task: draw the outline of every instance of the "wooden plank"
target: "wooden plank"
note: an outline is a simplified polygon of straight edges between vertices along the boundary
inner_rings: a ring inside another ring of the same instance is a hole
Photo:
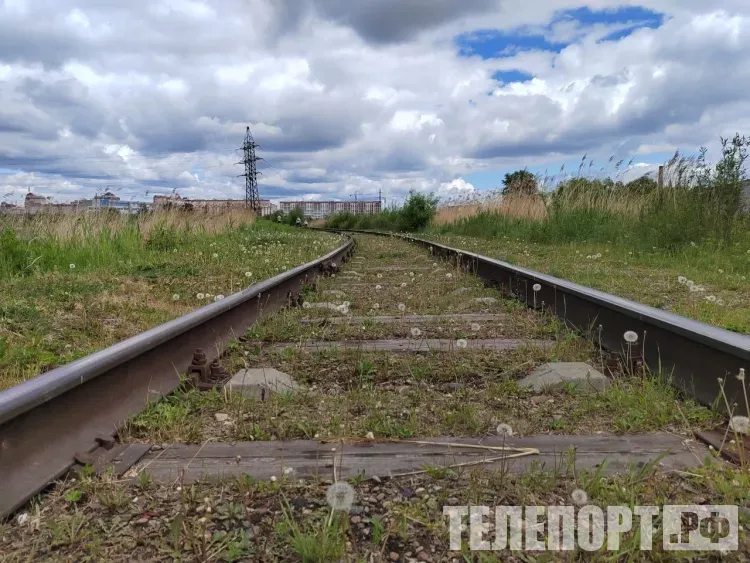
[[[418,339],[357,340],[288,342],[276,343],[253,343],[257,344],[264,344],[266,349],[270,348],[279,349],[297,349],[311,351],[319,350],[352,349],[370,351],[405,352],[459,351],[456,339]],[[555,345],[555,341],[545,340],[499,339],[466,339],[467,349],[511,350],[527,346],[536,347],[546,350],[551,348]]]
[[[700,465],[708,449],[701,443],[666,433],[626,436],[601,435],[579,436],[544,435],[503,440],[497,436],[482,439],[441,437],[427,440],[438,444],[422,445],[408,441],[396,443],[361,442],[342,444],[303,440],[295,441],[227,443],[208,442],[202,445],[172,445],[162,451],[149,453],[128,476],[134,477],[142,468],[159,482],[174,482],[179,479],[189,483],[204,478],[216,478],[247,474],[259,480],[282,475],[285,468],[294,468],[294,478],[331,477],[334,456],[344,478],[360,475],[386,477],[423,469],[427,465],[434,467],[445,467],[459,463],[476,462],[501,455],[495,451],[454,447],[451,443],[538,448],[541,454],[485,464],[496,468],[504,465],[511,472],[525,472],[533,462],[549,469],[559,468],[569,459],[571,448],[575,450],[575,469],[594,468],[607,461],[604,473],[609,474],[623,471],[634,465],[647,463],[663,455],[658,467],[669,470],[684,469]]]
[[[349,278],[340,278],[343,283],[336,283],[336,288],[343,289],[353,288],[352,289],[368,287],[373,289],[377,284],[384,288],[395,287],[401,287],[401,283],[407,283],[407,288],[415,284],[423,282],[439,285],[455,285],[455,279],[441,278],[423,278],[416,282],[386,283],[380,283],[377,281],[373,281],[369,283],[363,283],[359,282],[349,283],[347,282],[358,278],[353,277]]]
[[[419,266],[381,266],[379,267],[367,267],[363,269],[366,271],[384,272],[389,271],[427,271],[435,269],[431,267]]]
[[[387,324],[400,323],[426,323],[438,321],[453,321],[481,322],[500,321],[506,319],[508,315],[502,314],[493,314],[471,313],[469,314],[455,314],[421,315],[383,316],[354,317],[304,318],[300,320],[300,324],[318,324],[322,323],[337,324],[361,324],[367,322],[371,322]]]

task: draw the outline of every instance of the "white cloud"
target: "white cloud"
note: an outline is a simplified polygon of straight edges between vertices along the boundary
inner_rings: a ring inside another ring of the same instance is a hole
[[[585,153],[623,158],[715,145],[718,138],[750,126],[750,103],[743,94],[750,83],[750,5],[738,0],[726,0],[708,5],[696,0],[653,0],[647,8],[665,12],[667,19],[659,29],[640,29],[617,41],[597,41],[626,24],[588,25],[568,18],[549,26],[556,10],[588,6],[592,9],[620,6],[619,0],[561,1],[481,0],[435,0],[429,8],[415,0],[346,2],[342,0],[238,0],[109,3],[98,0],[62,0],[53,4],[6,0],[0,7],[0,185],[17,194],[32,188],[55,197],[79,197],[113,185],[129,197],[178,189],[186,195],[242,195],[237,149],[249,124],[266,160],[260,187],[273,197],[333,197],[346,199],[355,192],[402,196],[411,188],[449,194],[474,190],[462,177],[474,171],[542,165]],[[483,29],[511,30],[519,26],[542,33],[548,41],[574,42],[559,53],[532,49],[496,59],[458,57],[455,36]],[[491,78],[494,72],[514,70],[534,75],[532,80],[501,85]]]

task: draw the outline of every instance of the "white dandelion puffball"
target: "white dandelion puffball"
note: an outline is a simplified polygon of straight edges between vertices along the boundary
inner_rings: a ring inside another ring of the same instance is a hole
[[[466,339],[458,339],[456,342],[457,347],[460,348],[466,348],[468,345],[468,343]]]
[[[477,323],[472,323],[471,326],[471,330],[475,332],[479,331],[481,328],[481,326]]]
[[[694,284],[695,283],[691,280],[686,280],[685,283],[688,287],[692,287]]]
[[[196,295],[196,299],[201,300],[205,298],[205,295],[203,293],[199,293]]]
[[[352,486],[344,482],[337,482],[328,487],[326,494],[326,499],[329,505],[336,511],[348,511],[354,502],[355,492]]]
[[[379,303],[374,303],[372,306],[373,309],[378,310],[380,307]]]
[[[365,438],[369,440],[374,440],[375,438],[374,433],[370,431],[368,433],[367,431]]]
[[[571,492],[571,498],[574,503],[578,506],[585,506],[588,502],[588,495],[584,490],[580,489],[576,489]]]
[[[718,269],[718,273],[723,274],[724,272],[724,270],[722,269]]]
[[[288,467],[283,470],[284,475],[289,475],[293,473],[294,472],[294,468],[290,467]]]
[[[249,278],[252,277],[252,272],[248,271],[246,272],[245,273],[245,277]]]
[[[678,276],[677,280],[678,282],[679,283],[684,285],[685,283],[686,285],[687,280],[688,279],[683,276]]]
[[[178,301],[180,298],[179,294],[173,294],[172,299],[174,301]]]
[[[348,301],[344,301],[342,305],[345,307],[350,307],[351,303]]]
[[[337,267],[337,263],[333,262],[332,261],[331,266],[334,269],[338,268]]]
[[[218,301],[224,298],[224,295],[220,294],[219,294],[214,297],[214,301]]]
[[[743,416],[733,416],[730,421],[729,425],[731,430],[737,433],[745,435],[750,434],[750,418]]]
[[[399,303],[398,305],[398,309],[400,312],[404,312],[406,308],[405,304],[403,303]]]
[[[409,276],[412,277],[416,276],[415,275],[414,272],[409,272]]]
[[[382,288],[382,286],[380,285],[376,285],[375,288],[377,290],[381,290]]]
[[[382,279],[383,276],[382,273],[378,273],[377,276],[378,279]]]
[[[433,267],[437,267],[438,265],[435,261],[432,265]]]
[[[402,288],[407,286],[407,283],[406,282],[402,282],[400,286],[402,287]]]
[[[636,332],[632,331],[629,330],[624,333],[623,337],[626,341],[627,342],[631,344],[636,342],[638,339],[638,335]]]
[[[533,291],[537,292],[541,290],[541,285],[537,283],[532,286]]]
[[[306,301],[304,302],[303,302],[302,306],[304,309],[308,309],[312,307],[311,303]]]
[[[76,268],[76,265],[72,263],[68,265],[71,270]]]
[[[738,375],[736,376],[737,380],[745,382],[745,370],[744,368],[740,368]]]
[[[592,257],[591,255],[587,255],[586,258],[590,260]]]
[[[446,273],[446,278],[450,279],[451,278],[454,276],[450,273]]]
[[[706,297],[706,300],[710,302],[714,302],[716,301],[716,297],[712,295],[710,295]]]
[[[218,253],[213,253],[212,257],[215,259],[216,258],[218,258]]]
[[[508,424],[504,423],[499,423],[496,429],[498,435],[504,437],[509,437],[513,436],[513,431],[512,427]]]
[[[422,332],[419,328],[415,327],[411,329],[411,333],[413,337],[417,337],[421,336]]]
[[[724,301],[721,299],[717,299],[716,304],[720,306],[722,306],[724,305]]]

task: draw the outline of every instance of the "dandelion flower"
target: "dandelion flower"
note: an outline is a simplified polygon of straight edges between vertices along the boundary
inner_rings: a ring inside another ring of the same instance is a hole
[[[737,433],[742,434],[750,434],[750,418],[743,416],[733,416],[730,421],[729,426],[731,430]]]
[[[571,498],[574,503],[578,506],[585,506],[588,502],[588,495],[584,490],[580,489],[576,489],[571,492]]]
[[[678,276],[677,280],[679,284],[684,284],[687,282],[687,278],[686,278],[683,276]]]
[[[496,429],[498,435],[504,437],[509,437],[513,436],[513,432],[512,428],[509,424],[503,423],[499,423]]]
[[[351,507],[354,501],[355,492],[352,486],[344,482],[337,482],[328,487],[326,494],[326,499],[329,505],[336,511],[348,511]]]
[[[468,343],[466,339],[458,339],[456,342],[457,347],[460,348],[466,348],[468,345]]]
[[[631,344],[636,342],[638,339],[638,335],[636,332],[632,331],[629,330],[624,333],[623,337],[626,341],[627,342]]]
[[[532,286],[533,291],[537,292],[541,290],[541,285],[537,283]]]
[[[406,308],[405,304],[403,303],[399,303],[398,305],[398,309],[400,312],[404,312]]]
[[[472,323],[471,326],[471,330],[475,332],[479,331],[481,328],[481,326],[477,323]]]
[[[382,288],[382,286],[380,285],[376,285],[375,288],[377,290],[381,290]]]
[[[248,271],[246,272],[245,273],[245,277],[249,278],[252,277],[252,272]]]
[[[68,265],[71,270],[76,268],[76,265],[72,263]]]
[[[224,295],[220,294],[219,294],[214,297],[214,301],[218,301],[224,298]]]
[[[174,301],[178,301],[180,298],[179,294],[173,294],[172,299]]]
[[[196,296],[197,299],[200,300],[204,299],[205,297],[206,296],[202,293],[198,293]]]
[[[419,328],[415,327],[414,326],[411,330],[411,333],[413,337],[417,337],[421,336],[422,332]]]

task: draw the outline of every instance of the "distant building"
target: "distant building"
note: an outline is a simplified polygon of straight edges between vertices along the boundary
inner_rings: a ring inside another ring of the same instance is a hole
[[[285,213],[288,213],[299,207],[305,216],[314,219],[321,219],[337,213],[348,212],[356,215],[369,214],[375,214],[381,212],[381,200],[373,201],[280,201],[280,210]]]
[[[165,205],[186,206],[190,206],[195,210],[209,212],[215,212],[223,210],[236,208],[238,209],[247,207],[244,199],[197,199],[183,198],[176,194],[172,195],[156,195],[152,198],[154,207]],[[260,200],[261,208],[261,215],[268,215],[274,212],[276,207],[270,200]]]

